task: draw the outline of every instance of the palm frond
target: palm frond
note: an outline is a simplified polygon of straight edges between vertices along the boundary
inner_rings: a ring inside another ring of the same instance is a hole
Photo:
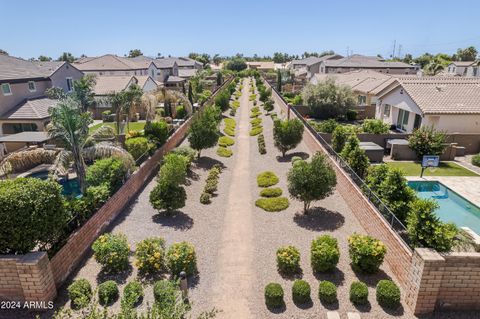
[[[97,159],[109,157],[115,157],[120,159],[124,162],[127,167],[131,169],[135,166],[135,162],[132,156],[124,149],[112,143],[108,142],[100,142],[89,147],[83,148],[83,156],[86,161],[92,162]]]
[[[58,153],[54,162],[51,168],[51,174],[55,177],[62,176],[60,175],[65,175],[68,173],[68,169],[73,159],[72,153],[70,151],[63,149]]]
[[[50,164],[54,163],[58,150],[46,150],[42,148],[36,148],[38,149],[25,150],[11,153],[0,162],[0,175],[6,175],[13,172],[13,173],[22,172],[42,164]]]
[[[85,144],[89,144],[89,142],[97,140],[114,139],[116,135],[115,136],[115,131],[113,127],[107,125],[103,125],[97,129],[91,134],[89,136],[87,139]]]

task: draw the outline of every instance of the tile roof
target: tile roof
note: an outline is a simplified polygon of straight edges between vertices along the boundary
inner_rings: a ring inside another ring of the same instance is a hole
[[[173,68],[176,62],[176,60],[171,58],[163,58],[159,59],[154,59],[153,61],[156,67],[160,69],[169,68]]]
[[[75,61],[73,64],[76,68],[82,71],[90,71],[113,70],[134,70],[147,69],[152,61],[145,58],[129,58],[121,57],[111,54],[107,54],[102,56],[96,57],[91,57],[81,58]]]
[[[332,78],[335,79],[336,83],[346,85],[351,87],[355,91],[361,92],[367,94],[371,94],[371,91],[375,90],[376,88],[389,81],[392,77],[391,75],[369,70],[358,70],[350,72],[331,74],[315,74],[312,78],[311,82],[316,83],[324,81],[328,78]]]
[[[195,76],[196,72],[197,74],[197,69],[178,69],[178,76],[184,78],[189,78]]]
[[[305,65],[310,66],[314,64],[319,63],[323,61],[340,58],[344,58],[340,55],[335,54],[333,55],[326,55],[321,57],[317,57],[311,56],[303,59],[297,60],[293,60],[291,63],[291,65]]]
[[[463,67],[467,67],[475,64],[477,62],[473,61],[453,61],[449,64],[454,64],[456,66]]]
[[[18,58],[5,55],[0,55],[0,80],[8,80],[38,78],[48,78],[66,62],[60,61],[41,62],[39,61],[29,61]]]
[[[273,61],[251,61],[246,63],[249,67],[253,67],[252,66],[258,69],[272,69],[272,71],[275,67],[275,65]]]
[[[44,97],[29,99],[23,101],[14,107],[10,110],[0,116],[1,119],[6,120],[6,119],[11,120],[40,119],[44,119],[50,116],[48,111],[50,107],[54,107],[59,101],[51,99]]]
[[[404,90],[417,105],[421,109],[424,114],[480,114],[480,79],[457,77],[448,78],[436,77],[426,77],[422,78],[399,78],[389,87],[379,94],[379,97],[386,95],[394,89],[401,86]]]
[[[325,61],[325,66],[330,67],[341,67],[364,68],[416,68],[415,66],[402,62],[388,62],[380,58],[371,56],[355,55],[350,56],[339,59],[330,59]]]
[[[96,95],[106,95],[122,91],[128,87],[134,77],[135,76],[96,76],[96,84],[93,90]]]
[[[177,76],[169,76],[166,82],[169,83],[177,83],[185,81],[185,79]]]
[[[142,90],[149,78],[152,79],[153,82],[158,85],[150,76],[144,75],[140,76],[136,75],[138,76],[133,76],[138,80],[137,84]]]

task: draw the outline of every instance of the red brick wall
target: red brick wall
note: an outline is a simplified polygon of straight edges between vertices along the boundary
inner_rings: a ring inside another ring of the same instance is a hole
[[[401,285],[405,288],[408,280],[408,271],[411,265],[412,255],[411,251],[391,228],[389,225],[376,209],[368,200],[356,185],[344,172],[335,161],[329,157],[332,166],[336,172],[337,180],[337,184],[336,189],[344,199],[361,224],[368,234],[379,239],[384,242],[387,247],[387,251],[386,260]],[[328,155],[328,153],[310,132],[306,129],[303,137],[303,141],[312,152],[321,152]],[[273,97],[275,101],[281,108],[283,113],[288,113],[288,107],[273,89]],[[295,113],[290,112],[290,117],[296,117]]]

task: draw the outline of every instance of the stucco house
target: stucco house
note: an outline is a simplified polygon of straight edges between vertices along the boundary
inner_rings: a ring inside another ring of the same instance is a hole
[[[274,71],[275,69],[275,63],[272,61],[248,61],[247,63],[246,61],[247,67],[247,69],[252,69],[262,71]]]
[[[394,79],[384,84],[376,90],[377,97],[376,118],[381,119],[395,127],[400,131],[409,133],[422,126],[432,126],[437,129],[446,131],[450,133],[480,133],[480,80],[475,78],[455,77],[431,77],[417,78],[410,77]]]
[[[293,60],[288,66],[288,68],[294,71],[295,75],[299,75],[306,74],[306,78],[309,79],[315,74],[319,73],[321,63],[328,60],[335,60],[343,58],[343,56],[336,54],[332,55],[326,55],[321,57],[317,57],[311,56],[303,59],[297,60]]]
[[[73,82],[79,79],[83,76],[82,72],[67,62],[49,62],[29,61],[5,55],[0,55],[0,135],[14,134],[26,131],[44,131],[46,125],[49,121],[49,116],[48,109],[55,106],[56,101],[45,97],[45,90],[54,87],[62,88],[66,92],[71,92],[73,89]]]
[[[337,59],[328,59],[320,63],[319,68],[319,73],[325,73],[329,74],[334,73],[343,73],[358,70],[369,70],[389,74],[416,74],[421,69],[416,65],[411,65],[403,62],[391,61],[386,61],[385,59],[375,56],[367,56],[355,54],[350,56]]]
[[[451,63],[450,63],[446,69],[446,73],[450,75],[464,76],[471,77],[480,77],[480,61],[455,61]]]
[[[73,62],[74,66],[86,74],[94,74],[98,76],[105,76],[146,75],[155,76],[157,69],[150,59],[139,57],[130,59],[130,58],[121,57],[111,54],[107,54],[97,57],[83,57]]]

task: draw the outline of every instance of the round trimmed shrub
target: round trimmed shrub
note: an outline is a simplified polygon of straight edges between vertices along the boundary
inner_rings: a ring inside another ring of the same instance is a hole
[[[98,285],[98,293],[99,303],[102,305],[108,305],[113,303],[118,297],[119,293],[118,286],[116,282],[112,280],[108,280],[108,281],[102,283]]]
[[[134,159],[134,160],[138,160],[140,157],[145,156],[148,152],[149,150],[148,139],[144,137],[136,137],[134,138],[130,138],[125,141],[125,146],[127,151],[131,154]]]
[[[282,273],[287,274],[291,274],[298,273],[300,269],[300,252],[296,247],[292,246],[285,246],[278,249],[276,254],[277,258],[277,264],[278,270]]]
[[[292,287],[292,297],[294,302],[298,304],[304,304],[310,301],[311,299],[310,295],[311,291],[311,289],[309,283],[303,280],[295,280],[295,281]]]
[[[234,145],[235,141],[231,137],[227,136],[221,136],[218,141],[218,144],[225,147]]]
[[[351,260],[353,268],[365,273],[373,273],[377,272],[379,268],[383,261],[384,257],[386,253],[386,247],[381,241],[374,238],[366,235],[361,235],[355,233],[348,238],[349,246],[349,253]]]
[[[117,272],[125,270],[128,266],[129,263],[128,259],[130,251],[126,236],[122,234],[117,234],[107,233],[102,235],[93,243],[92,248],[96,262],[100,263],[106,272]]]
[[[480,154],[476,154],[478,155],[474,155],[472,158],[471,163],[476,166],[480,167]]]
[[[282,189],[278,187],[275,187],[271,188],[265,188],[261,190],[260,195],[260,196],[265,197],[278,197],[282,195]]]
[[[111,194],[115,193],[119,188],[123,185],[124,181],[128,175],[128,168],[122,160],[118,158],[108,157],[110,158],[100,159],[95,161],[92,165],[88,167],[86,174],[86,181],[89,186],[100,186],[106,184],[108,185]]]
[[[169,132],[169,128],[167,122],[162,120],[163,121],[153,122],[147,122],[144,128],[144,132],[145,136],[159,144],[163,144],[167,140]]]
[[[368,303],[368,288],[366,284],[362,282],[356,281],[351,283],[350,290],[350,301],[354,304],[359,305],[363,305]]]
[[[218,185],[218,177],[213,177],[211,178],[206,180],[206,183],[204,187],[204,192],[206,193],[213,194],[217,191]]]
[[[69,298],[70,298],[72,308],[77,309],[82,308],[88,305],[91,300],[92,296],[92,289],[90,284],[87,279],[79,279],[74,281],[69,285],[67,289]]]
[[[294,165],[295,163],[295,162],[303,160],[300,156],[293,156],[291,159],[291,164]]]
[[[164,309],[175,304],[177,299],[179,290],[178,291],[178,286],[177,282],[168,280],[161,280],[156,282],[155,283],[153,289],[154,298],[155,302],[160,308],[160,309]]]
[[[233,155],[233,151],[228,148],[221,146],[220,145],[217,149],[217,155],[221,156],[222,157],[231,157]]]
[[[282,307],[284,303],[283,298],[284,297],[284,293],[283,289],[281,285],[277,283],[269,283],[265,288],[265,293],[264,291],[266,305],[270,308],[278,308]]]
[[[319,299],[323,302],[329,304],[335,303],[337,300],[337,287],[332,282],[328,281],[321,281],[319,285]]]
[[[158,237],[151,237],[143,240],[136,245],[135,258],[136,256],[135,266],[138,267],[139,271],[143,273],[150,273],[158,271],[164,268],[165,246],[165,239]]]
[[[334,270],[339,261],[340,253],[338,246],[337,239],[334,238],[328,235],[322,235],[313,240],[311,244],[311,265],[314,272],[325,272]]]
[[[279,182],[279,178],[276,175],[276,174],[270,171],[266,171],[259,174],[258,173],[257,179],[257,183],[259,187],[267,187],[272,186],[278,183]]]
[[[197,270],[195,249],[193,245],[187,242],[174,243],[168,250],[167,255],[167,264],[174,277],[179,276],[182,271],[185,271],[187,275],[193,275]]]
[[[389,280],[380,280],[376,287],[376,298],[378,303],[383,307],[391,309],[397,309],[400,305],[401,293],[399,288],[393,281]]]
[[[200,197],[200,202],[201,204],[205,204],[206,205],[211,203],[211,194],[209,193],[203,192]]]
[[[184,106],[182,105],[178,105],[176,108],[176,119],[183,119],[187,116],[187,112]]]
[[[142,286],[140,282],[136,281],[131,281],[124,287],[122,300],[121,301],[122,307],[128,308],[132,308],[136,305],[140,303],[143,298],[144,294],[144,291]]]
[[[282,211],[288,208],[289,207],[289,203],[288,198],[284,197],[273,197],[269,198],[261,198],[257,200],[256,199],[255,205],[260,208],[261,208],[266,211],[271,212],[277,212]]]

